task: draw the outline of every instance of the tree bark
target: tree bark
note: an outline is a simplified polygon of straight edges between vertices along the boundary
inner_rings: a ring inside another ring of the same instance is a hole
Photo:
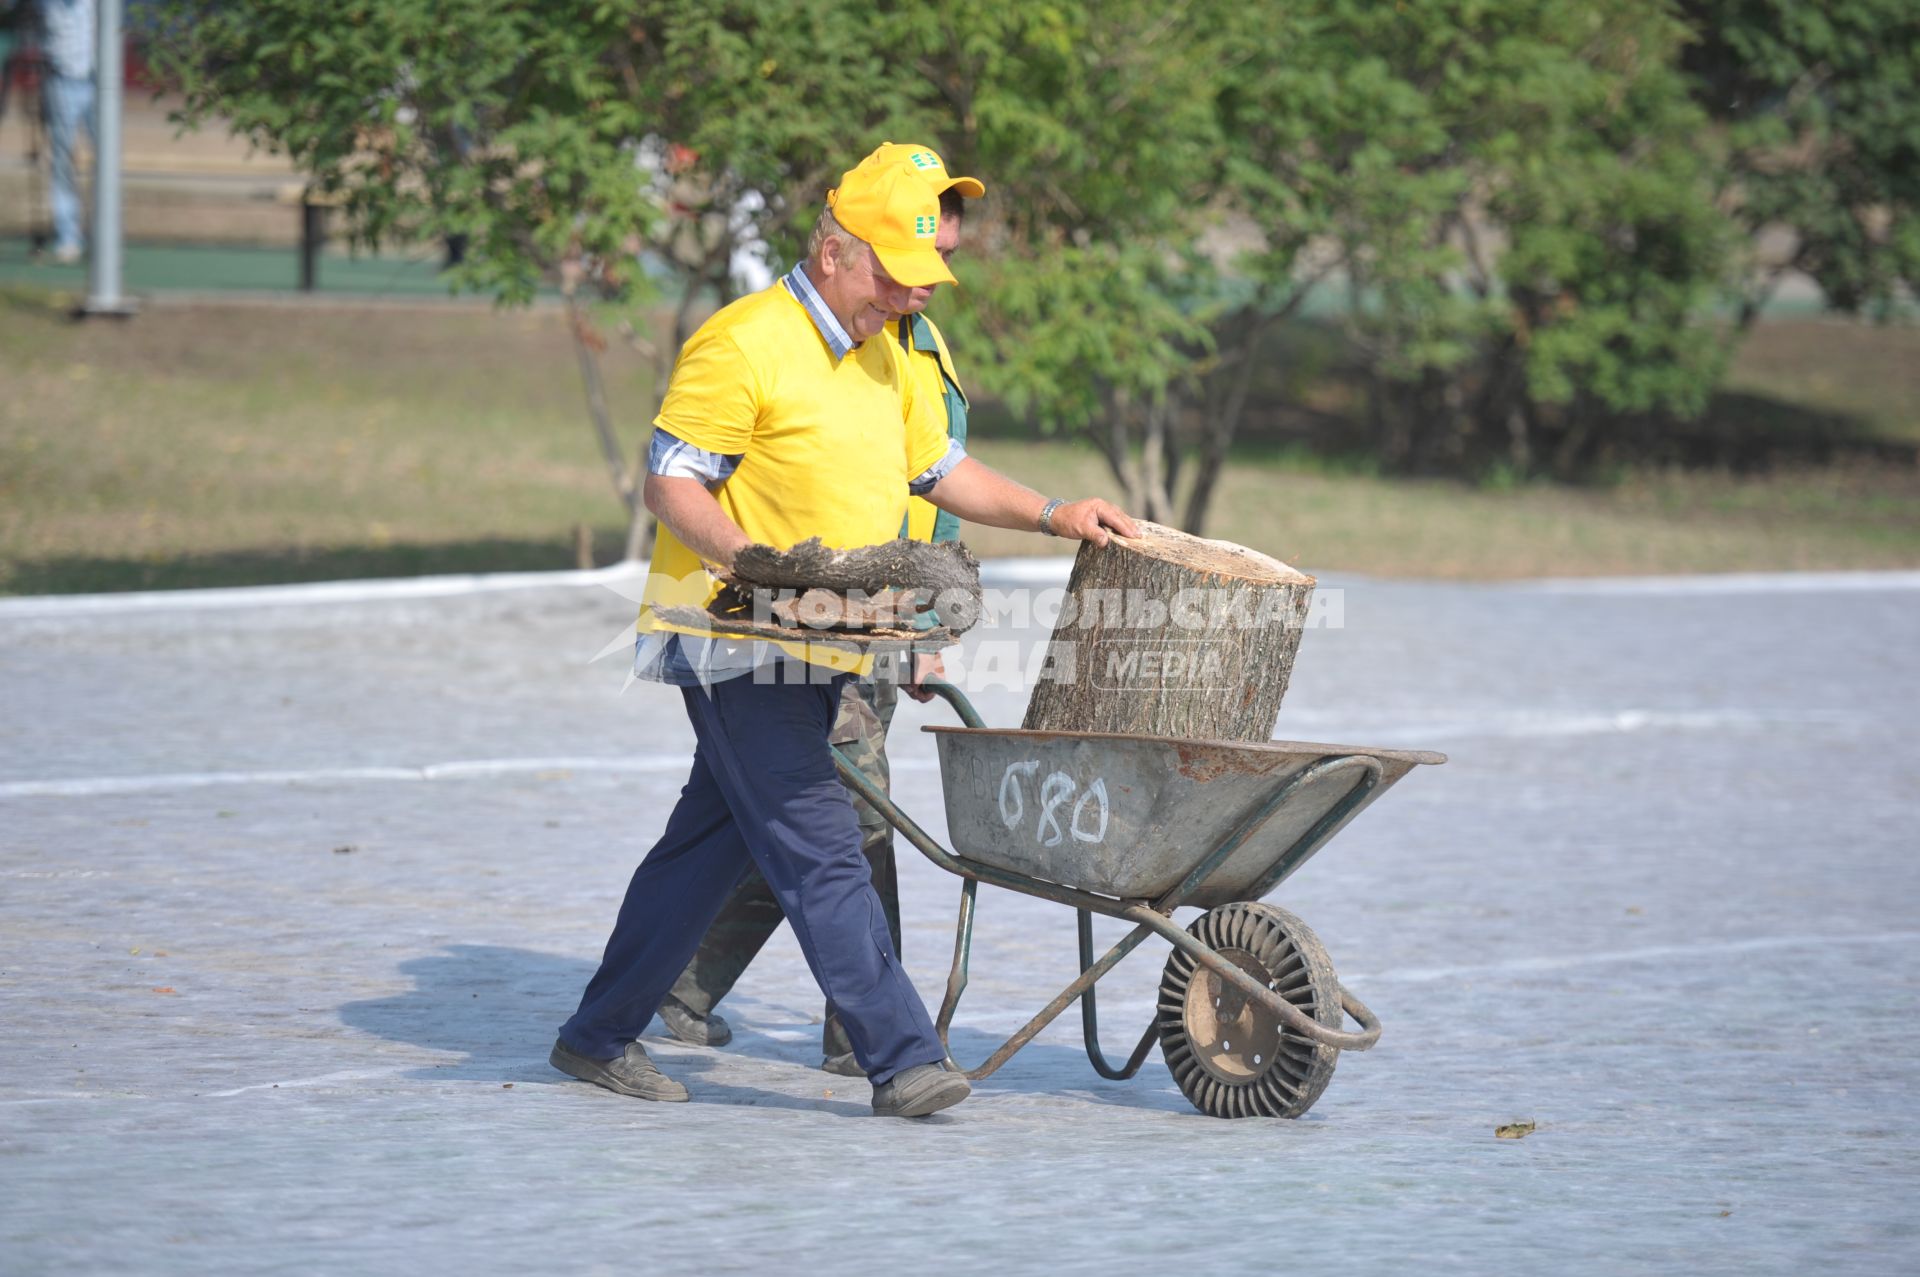
[[[1167,440],[1169,412],[1165,398],[1161,397],[1149,404],[1144,415],[1142,449],[1139,465],[1141,500],[1139,508],[1143,509],[1148,519],[1157,521],[1171,518],[1165,478],[1165,461],[1168,450]]]
[[[1036,731],[1098,731],[1211,740],[1264,741],[1270,739],[1291,672],[1315,581],[1279,561],[1228,542],[1202,539],[1156,524],[1140,521],[1140,538],[1115,538],[1109,547],[1081,546],[1023,726]]]
[[[577,356],[590,417],[617,496],[631,515],[640,505],[638,493],[629,480],[620,442],[611,422],[598,360],[597,341],[590,322],[577,298],[568,294],[568,321]]]
[[[1230,387],[1218,403],[1212,404],[1194,479],[1188,496],[1184,527],[1191,534],[1201,536],[1219,476],[1226,462],[1245,406],[1252,377],[1270,324],[1266,320],[1252,324],[1237,354],[1238,366],[1232,370]]]
[[[1120,486],[1129,508],[1138,508],[1135,479],[1130,460],[1130,429],[1129,424],[1130,398],[1125,390],[1109,389],[1102,393],[1107,416],[1105,429],[1096,432],[1095,437],[1114,479]]]

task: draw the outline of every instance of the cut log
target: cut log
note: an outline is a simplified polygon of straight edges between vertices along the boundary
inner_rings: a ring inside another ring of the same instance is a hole
[[[1104,548],[1085,543],[1078,553],[1038,682],[1029,701],[1024,727],[1044,731],[1098,731],[1213,740],[1266,741],[1272,736],[1311,601],[1315,580],[1270,557],[1224,541],[1208,540],[1137,519],[1141,537],[1115,538]]]

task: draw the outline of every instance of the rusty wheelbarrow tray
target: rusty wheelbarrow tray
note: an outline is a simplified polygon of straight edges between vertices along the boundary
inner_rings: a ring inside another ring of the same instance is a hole
[[[1072,906],[1078,913],[1081,975],[967,1076],[986,1078],[1076,1000],[1081,1002],[1085,1047],[1095,1071],[1111,1080],[1134,1076],[1157,1038],[1177,1083],[1198,1109],[1219,1116],[1298,1116],[1324,1091],[1340,1050],[1366,1050],[1380,1037],[1379,1020],[1342,986],[1318,939],[1297,917],[1259,901],[1372,801],[1416,766],[1444,763],[1438,753],[1284,741],[1244,743],[1124,735],[987,729],[959,688],[931,683],[967,726],[926,728],[937,736],[952,853],[944,848],[837,754],[840,776],[928,858],[963,879],[953,963],[936,1025],[944,1043],[967,980],[977,884],[983,882]],[[1157,1013],[1123,1066],[1110,1065],[1099,1045],[1094,984],[1147,938],[1157,934],[1175,946],[1162,977]],[[1135,923],[1134,929],[1095,960],[1090,916],[1097,913]],[[1172,921],[1172,910],[1189,904],[1208,910],[1187,928]],[[1343,1029],[1342,1011],[1359,1023],[1358,1032]]]

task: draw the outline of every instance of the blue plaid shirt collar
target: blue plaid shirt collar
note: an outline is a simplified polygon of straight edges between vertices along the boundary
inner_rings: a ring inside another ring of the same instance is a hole
[[[804,308],[836,360],[842,359],[858,345],[850,336],[828,307],[807,275],[803,264],[798,264],[779,281]]]

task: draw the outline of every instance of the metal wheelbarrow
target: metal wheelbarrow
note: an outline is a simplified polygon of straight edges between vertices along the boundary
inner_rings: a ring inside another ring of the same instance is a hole
[[[1081,1004],[1085,1049],[1096,1073],[1115,1080],[1133,1077],[1156,1041],[1180,1090],[1201,1112],[1220,1117],[1295,1117],[1307,1111],[1328,1085],[1341,1050],[1368,1050],[1381,1034],[1379,1018],[1342,986],[1320,940],[1299,918],[1259,899],[1287,878],[1355,815],[1416,766],[1446,762],[1439,753],[1280,741],[1254,744],[1103,733],[987,729],[957,686],[928,682],[967,726],[924,728],[936,736],[953,850],[943,848],[836,751],[840,776],[928,859],[963,879],[952,967],[936,1023],[943,1045],[967,982],[977,886],[981,881],[1076,908],[1081,974],[982,1063],[964,1072],[975,1081],[989,1076],[1077,999]],[[1153,934],[1174,945],[1161,977],[1156,1015],[1123,1065],[1112,1065],[1099,1045],[1095,983]],[[1092,919],[1095,912],[1136,924],[1097,960],[1093,953]],[[1184,929],[1170,915],[1183,905],[1207,910]],[[1343,1012],[1360,1027],[1344,1029]]]

